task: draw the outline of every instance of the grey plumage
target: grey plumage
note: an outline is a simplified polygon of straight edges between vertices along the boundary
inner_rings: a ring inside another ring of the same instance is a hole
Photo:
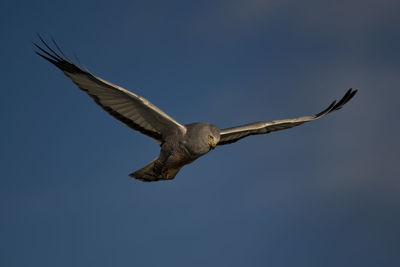
[[[275,131],[291,128],[302,124],[306,122],[314,120],[322,117],[334,111],[342,108],[357,92],[356,90],[349,89],[343,97],[339,102],[333,101],[331,105],[327,108],[321,112],[315,115],[309,116],[305,116],[296,118],[279,120],[270,121],[264,122],[257,122],[244,125],[221,130],[221,137],[220,141],[217,145],[223,145],[232,143],[250,135],[266,134]]]
[[[160,155],[146,166],[130,174],[130,176],[143,181],[153,181],[173,179],[183,166],[190,163],[219,145],[229,144],[251,135],[265,134],[274,131],[290,128],[321,117],[341,108],[356,94],[357,90],[349,89],[342,99],[338,102],[334,101],[329,107],[316,115],[273,121],[253,123],[221,130],[217,126],[202,122],[183,125],[176,121],[147,100],[125,89],[104,80],[79,67],[66,57],[56,42],[52,40],[59,54],[53,49],[39,36],[40,40],[48,50],[34,44],[41,52],[36,53],[59,68],[67,76],[82,90],[86,92],[103,109],[112,116],[128,126],[154,139],[161,147]]]

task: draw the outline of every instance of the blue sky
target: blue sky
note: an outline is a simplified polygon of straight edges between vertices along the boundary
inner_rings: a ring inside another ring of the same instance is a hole
[[[372,1],[349,0],[345,1],[236,0],[228,1],[37,1],[4,1],[0,4],[2,76],[1,118],[0,239],[0,266],[329,266],[400,266],[400,186],[398,106],[400,79],[400,4],[395,0]],[[151,139],[131,130],[108,115],[57,69],[34,54],[32,41],[37,42],[36,31],[47,37],[53,35],[68,55],[76,53],[87,67],[97,75],[145,97],[180,122],[208,121],[224,128],[255,121],[287,118],[319,112],[351,87],[360,89],[356,97],[341,110],[317,121],[288,130],[245,139],[229,146],[220,147],[183,169],[173,181],[147,184],[128,178],[129,173],[143,166],[157,155],[159,148]]]

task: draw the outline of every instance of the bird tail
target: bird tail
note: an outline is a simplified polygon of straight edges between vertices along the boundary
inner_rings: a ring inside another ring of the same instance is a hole
[[[155,167],[156,162],[158,158],[156,158],[151,162],[144,167],[128,175],[131,177],[140,180],[144,182],[152,182],[162,180],[170,180],[174,178],[178,172],[179,172],[180,168],[174,169],[169,169],[167,172],[157,171],[158,168]]]

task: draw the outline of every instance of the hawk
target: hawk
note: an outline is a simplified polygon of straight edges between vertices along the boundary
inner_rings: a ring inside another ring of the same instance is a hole
[[[84,67],[77,65],[65,55],[53,38],[54,49],[39,36],[44,48],[34,43],[39,50],[37,54],[56,66],[82,90],[88,94],[97,104],[109,114],[132,129],[137,131],[154,139],[161,147],[159,156],[142,168],[130,174],[131,177],[147,182],[173,179],[184,165],[191,163],[201,156],[206,154],[217,146],[230,144],[251,135],[265,134],[276,131],[291,128],[322,117],[334,111],[341,109],[358,91],[350,88],[339,101],[334,101],[324,110],[314,115],[279,120],[256,122],[225,129],[220,129],[211,123],[199,122],[184,125],[175,120],[146,99],[92,74]]]

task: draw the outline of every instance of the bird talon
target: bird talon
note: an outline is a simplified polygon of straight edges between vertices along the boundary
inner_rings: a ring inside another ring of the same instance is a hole
[[[172,171],[172,169],[168,169],[165,171],[165,175],[164,177],[167,181],[169,178],[170,174]]]

